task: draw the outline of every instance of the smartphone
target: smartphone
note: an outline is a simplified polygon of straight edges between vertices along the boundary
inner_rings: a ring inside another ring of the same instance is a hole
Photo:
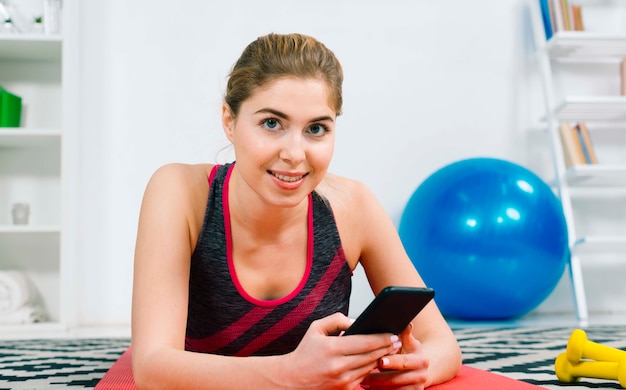
[[[345,332],[344,335],[363,334],[388,333],[397,334],[404,330],[414,318],[434,297],[434,290],[430,288],[407,287],[397,286],[388,286],[381,291],[355,321]]]

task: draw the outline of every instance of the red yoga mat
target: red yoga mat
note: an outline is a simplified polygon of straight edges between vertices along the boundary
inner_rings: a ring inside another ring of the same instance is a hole
[[[540,387],[500,375],[481,370],[464,365],[458,374],[455,378],[445,383],[429,387],[428,390],[447,390],[470,389],[493,390],[505,389],[510,390],[523,390],[542,389]],[[113,365],[95,387],[96,390],[136,390],[131,368],[131,350],[129,347]]]

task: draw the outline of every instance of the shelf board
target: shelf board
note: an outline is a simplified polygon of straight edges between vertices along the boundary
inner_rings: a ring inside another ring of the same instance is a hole
[[[4,148],[44,146],[45,147],[49,146],[53,143],[60,145],[60,142],[62,133],[60,129],[40,129],[18,128],[0,128],[0,148]]]
[[[580,31],[562,31],[555,34],[546,44],[550,58],[564,61],[589,62],[619,61],[626,57],[626,34],[611,34]]]
[[[592,121],[626,121],[626,96],[568,96],[555,108],[554,112],[556,117],[561,120],[572,120],[577,121],[581,120]]]
[[[565,174],[566,179],[571,186],[579,187],[609,187],[611,188],[622,187],[626,188],[626,165],[593,164],[595,165],[578,165],[568,168]]]
[[[575,254],[594,253],[626,253],[626,236],[615,236],[588,236],[579,238],[575,241],[573,251]]]
[[[17,324],[0,324],[0,339],[15,339],[39,337],[58,337],[65,336],[68,330],[68,327],[57,321],[48,321],[48,322]]]
[[[57,225],[4,225],[0,224],[0,234],[59,234],[61,231],[61,227]]]
[[[15,34],[13,35],[0,35],[0,60],[17,60],[40,61],[60,61],[62,56],[62,39],[60,35],[26,35]]]

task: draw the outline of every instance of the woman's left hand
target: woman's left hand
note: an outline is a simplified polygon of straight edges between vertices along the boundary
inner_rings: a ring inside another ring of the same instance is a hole
[[[411,323],[404,331],[399,334],[400,340],[403,346],[394,354],[385,356],[379,360],[378,370],[371,373],[365,378],[361,385],[364,389],[374,389],[378,390],[391,389],[397,390],[401,389],[420,390],[424,389],[427,382],[428,376],[429,359],[423,353],[421,344],[411,333],[413,327]]]

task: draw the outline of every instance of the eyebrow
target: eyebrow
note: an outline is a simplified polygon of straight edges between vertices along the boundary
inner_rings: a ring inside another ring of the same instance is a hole
[[[277,110],[270,108],[263,108],[256,111],[255,114],[264,113],[270,113],[280,118],[285,119],[289,119],[289,116],[286,114]],[[333,118],[329,116],[322,116],[311,119],[309,122],[316,122],[328,120],[329,121],[334,122]]]

